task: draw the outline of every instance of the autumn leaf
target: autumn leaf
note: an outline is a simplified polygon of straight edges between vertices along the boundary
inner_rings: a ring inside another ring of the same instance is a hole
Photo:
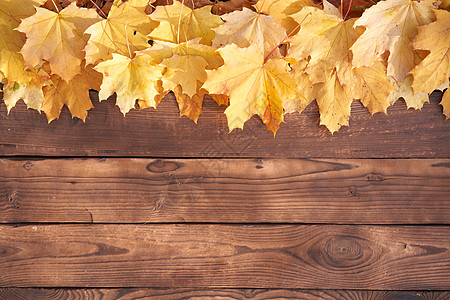
[[[26,18],[34,14],[36,11],[34,6],[38,6],[44,3],[46,0],[4,0],[0,2],[0,71],[12,82],[17,82],[22,85],[28,84],[34,77],[34,73],[24,69],[25,67],[23,57],[19,52],[23,46],[26,39],[25,35],[15,30],[15,29],[20,23],[22,18]]]
[[[203,97],[206,93],[201,87],[206,79],[206,70],[216,69],[223,64],[223,60],[215,48],[200,44],[200,37],[192,40],[178,44],[160,41],[154,41],[154,45],[150,48],[141,52],[146,54],[152,58],[152,64],[158,64],[165,67],[162,79],[162,86],[165,91],[174,91],[179,107],[181,115],[186,115],[196,123],[201,110]]]
[[[174,90],[176,86],[180,85],[182,93],[186,94],[190,97],[197,93],[198,81],[201,86],[206,79],[206,69],[215,69],[222,65],[223,61],[216,49],[206,45],[200,44],[200,38],[178,44],[166,42],[155,41],[153,47],[141,52],[148,55],[156,61],[152,62],[166,67],[162,80],[164,89],[167,90]]]
[[[87,41],[87,36],[84,36],[84,31],[91,25],[100,19],[95,10],[82,8],[78,8],[75,3],[73,3],[58,13],[42,8],[36,8],[37,12],[32,16],[23,20],[17,29],[27,35],[27,39],[21,51],[27,66],[34,67],[38,66],[43,59],[49,62],[53,74],[57,74],[64,80],[68,81],[81,72],[81,62],[84,58],[83,49]]]
[[[351,109],[351,104],[353,100],[353,97],[349,87],[340,83],[335,71],[333,71],[324,83],[319,83],[314,87],[315,97],[319,108],[320,118],[320,125],[324,125],[329,129],[332,134],[340,129],[341,126],[348,126]]]
[[[142,100],[146,102],[147,107],[151,107],[156,108],[157,102],[155,100],[161,92],[157,87],[157,81],[161,80],[163,67],[150,64],[151,60],[151,56],[141,53],[132,58],[115,53],[112,53],[113,59],[99,63],[94,69],[103,74],[103,81],[101,85],[99,95],[100,101],[106,99],[115,92],[117,95],[116,103],[119,107],[121,112],[125,114],[131,109],[135,107],[136,100]]]
[[[430,93],[434,90],[450,77],[450,12],[443,10],[436,10],[435,14],[437,18],[436,22],[420,27],[418,28],[419,32],[413,43],[414,49],[426,50],[430,51],[429,55],[418,65],[411,72],[414,78],[412,86],[414,92],[419,93],[421,92]]]
[[[358,29],[353,28],[356,19],[352,19],[344,21],[334,14],[327,13],[323,10],[311,7],[307,7],[292,17],[302,24],[300,31],[289,39],[290,45],[288,56],[299,60],[301,60],[309,57],[309,64],[305,70],[309,75],[312,82],[314,83],[325,82],[335,67],[340,82],[351,86],[354,77],[352,71],[352,58],[349,50],[362,31]],[[328,3],[325,0],[324,4]]]
[[[50,84],[50,78],[46,76],[35,73],[33,77],[26,85],[19,84],[18,82],[10,81],[3,87],[4,94],[3,99],[7,107],[8,114],[19,100],[23,100],[27,107],[37,110],[41,110],[41,106],[45,99],[42,89],[44,85]]]
[[[417,33],[417,27],[423,25],[430,23],[435,19],[433,0],[424,0],[420,1],[410,0],[391,0],[389,1],[381,1],[377,4],[367,9],[360,18],[356,21],[355,26],[362,26],[366,29],[353,45],[351,49],[353,53],[353,64],[357,67],[370,67],[377,61],[382,59],[383,54],[388,53],[388,58],[387,75],[392,77],[399,82],[403,81],[408,73],[414,68],[414,52],[411,43]]]
[[[275,22],[285,28],[287,33],[289,34],[296,28],[298,23],[290,16],[300,11],[303,7],[308,6],[313,6],[313,0],[263,0],[256,2],[255,7],[258,12],[266,14],[271,16],[275,18]]]
[[[186,116],[197,124],[197,122],[202,109],[203,99],[207,92],[205,89],[198,87],[197,91],[194,95],[190,96],[183,93],[180,84],[173,89],[173,91],[177,101],[180,113],[180,116]]]
[[[362,103],[369,111],[372,114],[379,112],[387,113],[387,109],[390,105],[389,96],[392,92],[395,92],[395,88],[386,75],[386,68],[383,63],[378,61],[371,67],[362,67],[354,69],[353,71],[355,75],[356,84],[352,90],[355,98],[359,99]]]
[[[59,118],[60,112],[64,105],[67,105],[71,113],[72,117],[76,117],[84,121],[87,116],[87,111],[93,107],[92,103],[89,96],[89,90],[92,89],[99,90],[102,78],[101,74],[93,70],[91,66],[86,66],[88,67],[82,68],[82,72],[67,82],[59,76],[55,74],[50,77],[53,84],[45,86],[43,89],[45,100],[42,105],[42,109],[46,115],[49,123],[53,120]]]
[[[94,64],[99,60],[106,60],[112,58],[112,53],[116,53],[127,56],[136,51],[145,49],[149,46],[147,36],[158,24],[154,22],[145,14],[145,7],[143,1],[139,0],[130,0],[126,2],[122,2],[122,0],[115,0],[108,15],[107,19],[101,21],[94,24],[84,32],[91,35],[85,48],[87,64]]]
[[[241,48],[234,44],[232,44],[218,50],[224,60],[224,65],[216,70],[207,71],[207,79],[203,87],[211,94],[220,94],[229,95],[230,99],[230,106],[224,111],[227,116],[229,128],[231,132],[234,128],[243,128],[244,123],[254,115],[258,115],[266,125],[268,129],[276,133],[280,123],[283,122],[283,108],[282,104],[284,99],[295,98],[298,93],[296,83],[294,79],[288,71],[289,67],[288,62],[283,59],[278,58],[265,60],[264,54],[259,45],[253,44],[247,48]]]
[[[397,91],[392,92],[389,97],[389,101],[392,106],[399,98],[403,98],[406,104],[408,109],[412,108],[417,110],[423,107],[424,103],[429,102],[429,97],[427,93],[422,92],[418,93],[414,93],[411,85],[413,79],[411,75],[408,75],[402,83],[398,84],[395,80],[391,80]]]
[[[211,13],[211,6],[206,6],[194,10],[175,0],[172,5],[164,6],[157,6],[155,10],[150,16],[152,20],[159,22],[159,26],[151,32],[150,37],[154,39],[175,43],[180,43],[197,38],[201,38],[200,42],[206,45],[211,45],[211,42],[214,37],[213,27],[214,28],[224,23],[223,22],[220,17]]]
[[[247,47],[255,43],[259,48],[264,50],[265,55],[269,54],[272,50],[276,48],[281,41],[286,37],[285,29],[276,23],[273,17],[260,14],[244,7],[242,11],[236,11],[226,15],[222,16],[222,18],[226,23],[214,29],[216,35],[213,40],[213,47],[220,48],[226,45],[235,44],[241,47]]]
[[[298,92],[295,98],[288,98],[283,100],[283,106],[286,113],[295,113],[293,112],[301,113],[311,101],[315,99],[314,88],[317,86],[313,86],[309,75],[305,71],[309,63],[306,59],[292,65],[291,73],[296,81]]]

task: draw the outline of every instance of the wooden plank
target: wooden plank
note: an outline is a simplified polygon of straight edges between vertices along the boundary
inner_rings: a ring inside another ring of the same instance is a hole
[[[327,300],[361,300],[365,299],[388,300],[397,299],[420,300],[446,300],[450,299],[450,292],[446,291],[383,291],[339,290],[303,290],[281,289],[270,290],[264,289],[150,289],[125,288],[119,289],[69,289],[5,288],[0,288],[0,299],[7,300],[27,299],[40,300],[63,299],[79,299],[92,300],[96,299],[109,300],[149,299],[158,300],[193,299],[228,299],[239,300],[288,299]]]
[[[257,226],[192,224],[125,225],[84,224],[80,225],[30,225],[22,226],[0,225],[0,270],[0,287],[171,287],[289,288],[316,289],[423,290],[427,289],[450,290],[450,227],[432,226],[404,226],[290,225],[261,225]]]
[[[344,128],[332,135],[323,127],[318,127],[319,119],[316,103],[311,104],[301,115],[297,114],[288,115],[274,139],[272,132],[267,131],[261,121],[255,117],[246,123],[244,130],[236,130],[229,134],[223,107],[219,108],[212,100],[206,100],[197,126],[185,117],[180,118],[175,100],[171,94],[164,99],[157,110],[131,111],[124,119],[112,100],[98,103],[95,92],[92,96],[95,109],[90,112],[85,125],[81,120],[72,120],[65,107],[60,119],[48,125],[45,115],[26,109],[25,104],[19,104],[7,116],[5,104],[1,104],[0,115],[0,155],[79,156],[186,157],[224,157],[271,158],[275,157],[292,158],[421,158],[450,158],[450,122],[445,120],[442,109],[438,104],[442,96],[439,91],[431,95],[431,103],[425,105],[422,111],[407,110],[403,101],[399,101],[387,111],[389,115],[377,114],[371,117],[365,108],[356,100],[353,104],[349,128]]]
[[[450,160],[419,159],[401,160],[311,160],[289,159],[178,159],[170,160],[109,158],[111,159],[50,159],[38,160],[0,159],[0,223],[47,222],[121,223],[189,222],[236,223],[324,223],[371,224],[450,224]]]

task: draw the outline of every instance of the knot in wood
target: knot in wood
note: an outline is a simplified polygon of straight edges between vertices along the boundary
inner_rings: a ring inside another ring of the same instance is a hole
[[[356,237],[348,236],[335,236],[331,237],[323,243],[322,255],[322,259],[321,263],[327,267],[343,269],[353,269],[358,267],[362,267],[369,261],[370,261],[373,255],[371,248],[366,245],[367,241]]]
[[[8,205],[13,208],[17,208],[16,209],[20,207],[19,202],[16,191],[13,191],[8,195],[7,200]]]
[[[30,161],[28,161],[24,163],[23,166],[24,169],[30,171],[34,166],[34,164]]]
[[[182,164],[178,162],[169,161],[157,160],[147,165],[146,169],[150,172],[158,173],[171,172],[176,170],[183,166],[182,165]]]
[[[367,180],[370,181],[383,181],[384,179],[383,175],[379,174],[368,174],[367,176]]]

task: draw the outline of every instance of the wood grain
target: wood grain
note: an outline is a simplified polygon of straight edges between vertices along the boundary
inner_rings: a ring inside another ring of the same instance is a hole
[[[324,300],[439,300],[446,300],[450,299],[450,292],[446,291],[383,291],[339,290],[303,290],[281,289],[268,290],[262,289],[139,289],[135,288],[109,289],[69,289],[5,288],[0,288],[0,299],[5,300],[34,299],[32,300],[50,300],[54,299],[63,300],[73,300],[77,299],[94,300],[100,299],[105,300],[120,300],[143,299],[161,300],[190,299],[194,300],[207,299],[244,300],[285,299]]]
[[[450,121],[446,121],[439,105],[442,93],[436,92],[431,95],[431,103],[425,105],[422,111],[407,110],[403,101],[399,101],[392,107],[388,109],[388,115],[376,114],[372,117],[360,103],[355,101],[352,106],[352,115],[350,119],[350,126],[342,129],[332,136],[324,126],[318,127],[319,119],[316,103],[312,103],[301,115],[297,114],[287,115],[275,139],[272,133],[266,130],[264,125],[256,116],[246,123],[244,130],[235,130],[229,134],[223,107],[219,108],[211,99],[205,101],[203,111],[197,126],[185,117],[179,117],[178,109],[172,94],[166,97],[156,110],[131,111],[124,119],[112,100],[98,102],[96,93],[92,93],[95,109],[90,111],[85,124],[79,120],[73,120],[65,107],[59,120],[48,124],[45,115],[26,109],[25,104],[18,104],[8,116],[4,103],[0,108],[0,155],[78,156],[179,157],[303,158],[450,158]]]
[[[450,160],[430,160],[426,159],[394,160],[367,159],[359,160],[245,159],[157,159],[110,159],[0,159],[0,223],[47,222],[121,223],[189,222],[236,223],[309,223],[388,224],[450,224]]]
[[[30,225],[22,226],[0,225],[0,251],[1,287],[172,287],[300,288],[305,289],[352,289],[387,290],[391,289],[414,290],[434,289],[439,290],[450,290],[450,228],[438,226],[357,226],[335,225],[255,225],[251,226],[235,225],[163,225],[98,225],[85,224],[81,225]]]

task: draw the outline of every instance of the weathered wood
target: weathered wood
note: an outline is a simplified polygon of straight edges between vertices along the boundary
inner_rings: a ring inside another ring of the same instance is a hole
[[[5,300],[30,299],[37,300],[65,299],[66,300],[77,299],[92,300],[96,299],[111,300],[149,299],[158,300],[193,299],[218,299],[239,300],[288,299],[323,300],[365,300],[369,299],[384,300],[400,299],[415,300],[446,300],[450,299],[450,292],[446,291],[372,291],[350,290],[303,290],[281,289],[270,290],[264,289],[138,289],[134,288],[112,289],[69,289],[5,288],[0,288],[0,299]]]
[[[365,108],[357,101],[353,102],[349,128],[343,128],[332,136],[324,126],[318,127],[319,118],[316,103],[311,104],[301,115],[297,114],[287,115],[275,138],[256,117],[247,122],[243,131],[236,130],[229,134],[223,108],[218,108],[212,100],[206,100],[197,126],[185,117],[180,118],[173,95],[167,96],[156,110],[132,111],[124,119],[112,100],[99,103],[94,99],[95,110],[90,111],[85,124],[79,120],[72,120],[65,107],[60,119],[48,125],[45,115],[26,109],[24,104],[19,104],[7,115],[5,105],[1,103],[0,116],[0,155],[89,156],[216,157],[240,157],[257,158],[261,157],[304,158],[412,158],[450,158],[450,121],[446,121],[438,104],[441,98],[441,92],[435,92],[431,97],[431,103],[425,105],[422,111],[407,110],[403,101],[399,101],[392,107],[388,109],[388,115],[378,114],[371,117]]]
[[[232,225],[162,225],[121,225],[86,224],[82,225],[30,225],[22,226],[0,225],[0,254],[0,287],[150,287],[228,287],[253,288],[352,289],[387,290],[391,289],[412,290],[434,289],[439,290],[450,290],[450,227],[389,226],[305,225],[264,225],[254,226]]]
[[[450,160],[415,159],[405,160],[311,160],[289,159],[180,159],[170,160],[109,158],[111,159],[48,159],[40,160],[0,159],[0,223],[46,222],[123,223],[191,222],[259,223],[263,222],[292,223],[400,224],[450,224]]]

